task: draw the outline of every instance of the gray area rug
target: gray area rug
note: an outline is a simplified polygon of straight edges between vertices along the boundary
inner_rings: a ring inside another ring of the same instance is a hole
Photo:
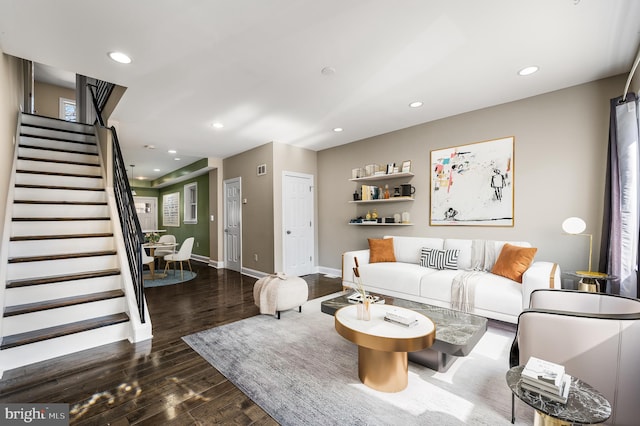
[[[364,386],[359,380],[357,372],[357,347],[336,333],[334,326],[334,318],[320,311],[320,298],[304,304],[301,314],[295,310],[283,312],[280,320],[265,314],[183,337],[189,345],[277,421],[285,425],[510,425],[511,393],[505,381],[505,375],[508,368],[508,351],[513,338],[513,331],[491,327],[469,356],[456,360],[446,373],[440,373],[410,362],[408,387],[399,393],[383,393]],[[533,410],[517,400],[516,411],[516,425],[533,425]]]

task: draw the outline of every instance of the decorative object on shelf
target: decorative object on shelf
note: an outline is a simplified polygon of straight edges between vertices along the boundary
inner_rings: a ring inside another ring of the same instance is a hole
[[[362,168],[356,168],[352,169],[352,179],[355,179],[360,178],[363,176],[363,172]]]
[[[402,184],[400,185],[401,191],[401,196],[412,196],[415,192],[415,187],[414,187],[410,184]]]
[[[369,210],[365,216],[366,221],[367,220],[371,220],[371,214]]]
[[[390,197],[389,187],[388,184],[385,184],[384,199],[389,199]]]
[[[373,219],[377,220],[378,218],[378,214],[377,209],[374,208],[371,214],[371,219]]]
[[[394,192],[393,196],[395,197],[399,197],[400,195],[400,187],[394,187]]]
[[[569,217],[563,221],[562,228],[565,233],[572,235],[580,235],[589,237],[589,248],[588,271],[576,271],[576,274],[588,277],[599,278],[606,277],[607,273],[595,272],[591,271],[592,265],[592,253],[593,239],[592,234],[584,233],[587,225],[583,219],[576,217]]]
[[[402,223],[410,223],[410,216],[409,212],[406,212],[406,211],[402,213]]]
[[[407,160],[402,162],[402,167],[401,171],[404,172],[411,172],[411,160]]]
[[[370,164],[365,166],[365,176],[373,176],[377,173],[376,172],[380,171],[380,165],[378,164]]]
[[[361,198],[359,193],[357,192],[359,191],[354,191],[353,196],[353,200],[355,201],[359,201]]]
[[[430,163],[431,167],[430,182],[431,188],[430,205],[430,225],[502,226],[514,226],[514,188],[513,183],[514,137],[503,138],[431,151]],[[454,219],[448,212],[452,211],[458,211]]]
[[[395,163],[390,163],[388,164],[387,165],[386,174],[390,174],[394,173],[395,165]]]
[[[400,223],[401,221],[401,217],[400,213],[395,213],[394,216],[394,223]]]

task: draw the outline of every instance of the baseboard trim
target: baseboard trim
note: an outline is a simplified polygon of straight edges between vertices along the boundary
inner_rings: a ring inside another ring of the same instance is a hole
[[[339,269],[317,266],[316,269],[316,273],[320,273],[326,275],[334,276],[337,277],[341,277],[341,270]]]
[[[270,274],[260,271],[255,270],[248,268],[243,268],[245,267],[241,268],[241,273],[245,275],[246,275],[259,279],[268,275]]]
[[[209,257],[191,253],[191,259],[202,262],[207,263],[211,262],[210,261]]]

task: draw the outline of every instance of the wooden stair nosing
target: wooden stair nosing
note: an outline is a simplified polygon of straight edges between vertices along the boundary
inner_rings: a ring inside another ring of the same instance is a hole
[[[20,160],[31,161],[44,162],[62,164],[78,165],[83,166],[100,167],[100,165],[98,164],[89,163],[73,161],[65,160],[58,160],[46,158],[30,157],[18,156],[17,159]]]
[[[28,123],[21,123],[21,136],[25,136],[40,137],[47,138],[46,136],[36,135],[30,135],[28,132],[29,129],[35,129],[61,132],[68,133],[76,135],[95,136],[95,132],[87,132],[75,130],[57,128],[53,127]],[[28,131],[23,135],[23,129]]]
[[[78,190],[89,191],[105,191],[105,188],[78,187],[68,186],[45,185],[29,184],[15,184],[14,187],[17,188],[40,189],[44,189],[53,190],[51,189],[60,190],[70,190],[74,191]]]
[[[40,235],[22,236],[18,236],[10,237],[10,241],[31,241],[44,240],[63,239],[88,238],[113,237],[113,233],[94,233],[90,234],[69,234],[47,235]]]
[[[94,278],[98,278],[110,276],[119,275],[121,271],[118,269],[110,269],[106,270],[96,271],[74,274],[67,274],[44,277],[36,278],[31,278],[12,280],[7,280],[6,288],[15,288],[36,285],[52,284],[62,282]]]
[[[112,290],[88,294],[79,295],[55,299],[38,302],[29,303],[20,305],[8,306],[5,308],[4,317],[8,317],[54,309],[71,306],[107,300],[124,297],[124,292],[120,289]]]
[[[29,123],[25,122],[21,122],[21,127],[34,128],[50,130],[62,131],[77,134],[94,135],[94,132],[89,132],[73,130],[63,129],[58,128],[40,124]],[[48,117],[35,114],[23,113],[23,114],[56,122],[59,122],[67,124],[72,123],[77,124],[77,127],[81,127],[88,126],[93,128],[92,124],[76,122],[71,122],[67,120],[52,117]]]
[[[24,345],[38,342],[64,336],[122,323],[129,321],[128,315],[124,312],[77,322],[32,331],[13,335],[5,336],[4,337],[0,346],[0,350],[4,350]]]
[[[60,201],[38,200],[14,200],[14,204],[25,204],[48,205],[64,205],[75,206],[79,205],[102,206],[107,206],[108,204],[107,202],[93,201]]]
[[[16,169],[16,173],[31,174],[38,174],[50,176],[76,177],[81,178],[85,178],[100,179],[103,177],[100,175],[80,174],[60,172],[50,172],[46,171],[36,170]]]
[[[9,264],[53,260],[76,259],[89,257],[112,256],[117,254],[117,251],[113,250],[104,250],[106,251],[85,252],[79,253],[75,253],[52,255],[30,256],[16,257],[7,259]]]
[[[51,222],[74,221],[106,221],[110,220],[110,217],[15,217],[11,219],[14,222]]]
[[[21,144],[18,146],[22,148],[38,150],[49,151],[61,153],[78,154],[92,156],[96,156],[100,155],[97,152],[95,153],[80,151],[71,150],[59,148],[44,147],[35,145]]]

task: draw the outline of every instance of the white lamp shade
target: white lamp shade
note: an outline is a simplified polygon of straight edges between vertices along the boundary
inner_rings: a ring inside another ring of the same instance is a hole
[[[569,234],[580,234],[586,229],[586,225],[585,221],[580,218],[576,217],[570,217],[563,221],[562,226],[563,231]]]

